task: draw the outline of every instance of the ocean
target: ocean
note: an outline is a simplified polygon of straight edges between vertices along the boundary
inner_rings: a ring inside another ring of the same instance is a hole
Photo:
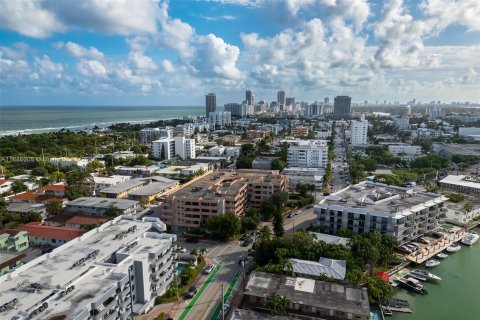
[[[194,116],[204,115],[204,107],[180,106],[173,107],[165,106],[0,106],[0,136],[8,135],[27,134],[58,131],[64,128],[71,130],[79,130],[92,128],[96,126],[101,127],[107,127],[115,123],[147,123],[165,119],[182,118],[189,115]]]

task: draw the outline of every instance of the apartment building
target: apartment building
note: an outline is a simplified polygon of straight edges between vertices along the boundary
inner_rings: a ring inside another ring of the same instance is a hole
[[[408,117],[402,117],[398,118],[394,118],[394,124],[397,129],[401,131],[409,130],[410,126]]]
[[[367,137],[368,127],[369,123],[368,122],[362,114],[362,117],[360,121],[352,120],[351,123],[351,144],[354,145],[366,145],[367,143],[368,135]]]
[[[424,192],[417,192],[411,189],[370,182],[366,181],[352,186],[348,189],[327,197],[324,202],[315,206],[315,210],[318,220],[318,226],[326,228],[334,235],[341,229],[347,229],[356,234],[362,234],[374,231],[387,234],[400,243],[406,243],[436,229],[441,221],[446,217],[446,211],[443,207],[447,198],[439,194]]]
[[[289,299],[289,303],[286,308],[288,315],[288,319],[334,319],[339,320],[348,319],[365,320],[369,319],[370,313],[370,309],[367,289],[350,287],[338,284],[299,277],[294,277],[269,273],[253,271],[251,274],[243,292],[243,301],[242,306],[254,309],[265,309],[266,298],[272,293],[276,293]]]
[[[252,140],[255,139],[264,139],[267,135],[269,133],[268,131],[258,130],[251,130],[247,131],[247,138]]]
[[[210,112],[208,118],[209,116],[209,121],[208,119],[209,124],[215,128],[222,128],[231,124],[232,123],[231,116],[231,112],[227,111],[218,111],[214,112]]]
[[[29,247],[28,235],[26,231],[17,230],[11,229],[4,229],[0,231],[0,250],[4,251],[17,252],[21,252]]]
[[[82,169],[86,169],[87,164],[90,163],[88,159],[64,157],[61,157],[57,158],[50,158],[49,161],[52,164],[54,164],[60,167],[60,168],[68,166],[76,166],[81,168]]]
[[[95,192],[98,192],[102,190],[122,183],[127,181],[131,179],[131,176],[119,175],[112,175],[114,176],[106,177],[93,177],[93,178],[95,185],[94,190],[95,188]]]
[[[82,235],[85,231],[78,229],[74,228],[58,227],[43,225],[39,222],[31,222],[26,224],[15,229],[15,230],[27,232],[30,246],[46,246],[57,247],[62,245]]]
[[[462,144],[440,143],[434,143],[432,146],[432,150],[434,153],[451,160],[452,156],[456,155],[463,156],[478,156],[480,153],[480,144]]]
[[[113,186],[104,189],[99,192],[100,197],[107,198],[111,198],[136,200],[144,203],[148,203],[152,201],[157,197],[164,192],[177,186],[179,181],[173,180],[160,176],[152,176],[145,178],[135,178]]]
[[[291,130],[291,135],[295,137],[303,137],[308,136],[309,130],[309,128],[308,127],[304,127],[300,126],[301,127],[292,127]]]
[[[54,250],[50,253],[43,255],[0,278],[0,305],[10,305],[2,311],[2,318],[9,319],[69,319],[73,320],[130,319],[151,309],[154,304],[154,299],[165,292],[174,278],[176,271],[175,254],[173,250],[176,236],[164,233],[167,227],[157,218],[129,219],[119,217]]]
[[[175,231],[182,231],[200,227],[209,217],[233,213],[237,215],[242,215],[247,207],[260,208],[262,201],[271,197],[274,192],[287,191],[288,179],[277,171],[265,170],[220,170],[209,173],[166,196],[161,205],[157,208],[160,214],[161,219]]]
[[[292,141],[292,145],[288,149],[287,162],[289,167],[317,168],[325,168],[328,161],[328,149],[326,141],[322,140],[300,140],[296,141]]]
[[[417,156],[422,154],[422,147],[420,146],[403,144],[401,143],[397,143],[399,144],[394,144],[388,145],[388,150],[390,154],[394,155],[398,155],[402,154],[412,156]]]
[[[163,139],[157,140],[152,142],[153,154],[154,157],[163,159],[168,160],[172,159],[177,156],[183,159],[192,159],[196,157],[195,146],[195,139],[189,139],[182,136],[178,136],[172,139]]]
[[[155,128],[147,128],[141,129],[139,135],[139,139],[142,144],[148,144],[151,142],[160,138],[172,138],[173,136],[173,130],[171,127],[161,128],[157,128],[159,127]]]

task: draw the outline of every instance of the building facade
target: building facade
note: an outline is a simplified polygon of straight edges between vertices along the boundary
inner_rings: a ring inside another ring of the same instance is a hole
[[[214,93],[208,93],[206,96],[206,116],[208,117],[210,113],[210,112],[214,112],[217,110],[216,105],[216,94]]]
[[[390,154],[394,155],[398,155],[402,154],[407,155],[417,156],[422,154],[422,147],[420,146],[412,145],[398,144],[394,144],[392,145],[388,145],[388,150]]]
[[[325,168],[327,164],[328,160],[328,148],[325,140],[300,140],[288,148],[287,161],[289,167],[319,168]]]
[[[173,136],[173,132],[172,128],[145,128],[140,130],[139,139],[142,144],[148,144],[153,141],[162,138],[170,138]]]
[[[3,311],[2,316],[6,319],[68,319],[76,320],[133,319],[133,316],[145,313],[153,307],[155,298],[166,291],[175,277],[176,269],[174,246],[177,236],[164,233],[167,227],[157,218],[145,218],[141,220],[127,219],[119,217],[80,237],[76,240],[62,246],[36,259],[0,278],[0,306],[9,303],[15,299],[15,307]]]
[[[157,140],[152,142],[153,156],[161,159],[168,160],[172,159],[177,156],[183,159],[191,159],[196,157],[195,146],[195,139],[189,139],[182,136],[178,136],[172,139],[163,139]]]
[[[416,192],[411,189],[370,182],[362,182],[334,195],[328,196],[324,202],[316,205],[315,210],[318,220],[318,226],[327,229],[331,234],[335,234],[341,229],[347,229],[356,234],[362,234],[375,231],[389,235],[400,243],[406,243],[436,229],[441,221],[446,218],[446,211],[443,207],[447,198],[439,194],[423,192]]]
[[[185,185],[176,191],[167,195],[161,205],[157,208],[163,221],[175,231],[184,231],[200,227],[209,217],[223,215],[227,213],[233,213],[239,216],[243,214],[246,208],[251,207],[259,209],[262,201],[270,197],[276,192],[287,191],[288,179],[276,171],[264,170],[220,170],[211,172],[192,182]]]
[[[209,115],[209,124],[215,128],[222,128],[232,124],[231,116],[231,112],[227,111],[217,111],[215,112],[210,112]]]
[[[367,143],[368,137],[367,132],[368,134],[368,126],[369,124],[367,120],[366,121],[363,115],[361,121],[353,120],[351,122],[351,144],[354,145],[366,145]]]
[[[351,111],[351,97],[347,96],[336,96],[334,99],[333,114],[335,117],[340,118],[346,118],[350,117]]]

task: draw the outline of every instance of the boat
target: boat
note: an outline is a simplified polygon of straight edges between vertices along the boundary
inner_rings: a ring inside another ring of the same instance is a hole
[[[448,254],[444,252],[439,252],[441,253],[437,254],[437,257],[443,259],[447,258],[448,256]]]
[[[468,233],[471,234],[478,235],[478,233],[476,231],[472,230],[468,230]]]
[[[462,238],[461,243],[467,245],[471,246],[475,244],[478,240],[480,237],[479,235],[471,233],[469,233],[464,237]]]
[[[453,244],[446,248],[446,251],[449,252],[456,252],[460,250],[461,248],[461,246],[456,243]]]
[[[427,294],[428,292],[426,288],[417,280],[412,278],[406,277],[408,278],[401,278],[397,279],[398,283],[403,287],[408,290],[421,294]]]
[[[422,281],[433,280],[441,280],[441,278],[440,277],[436,275],[431,273],[424,270],[415,269],[410,271],[409,275],[417,279]]]
[[[430,259],[426,261],[426,267],[434,267],[439,265],[440,263],[440,261],[435,259]]]
[[[383,315],[388,317],[393,316],[393,312],[388,308],[384,308],[383,311]]]

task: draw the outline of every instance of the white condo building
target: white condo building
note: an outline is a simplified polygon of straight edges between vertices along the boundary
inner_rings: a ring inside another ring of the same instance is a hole
[[[155,298],[165,292],[175,278],[176,270],[174,247],[176,235],[164,233],[167,227],[157,218],[150,217],[137,220],[133,218],[119,217],[31,261],[0,277],[0,305],[4,306],[1,315],[2,319],[69,319],[73,320],[132,319],[134,315],[146,313],[153,307]]]
[[[224,127],[231,124],[232,123],[231,116],[231,112],[227,111],[217,111],[215,112],[210,112],[209,115],[209,124],[218,127]]]
[[[145,128],[140,130],[140,135],[139,139],[142,144],[147,144],[151,142],[160,138],[170,138],[173,136],[173,132],[172,128],[167,127],[165,128],[160,128],[156,127],[158,128]]]
[[[447,211],[444,207],[444,202],[449,199],[440,194],[416,191],[411,189],[370,182],[367,181],[354,185],[343,191],[329,196],[322,202],[315,206],[319,227],[328,229],[329,233],[335,234],[341,229],[347,229],[356,234],[362,234],[375,231],[389,235],[400,243],[408,242],[436,229],[446,216]]]
[[[289,167],[317,168],[325,168],[327,164],[328,158],[328,149],[327,144],[325,140],[295,140],[292,145],[288,148],[287,162]]]
[[[351,123],[351,144],[354,145],[366,145],[367,143],[367,138],[368,126],[369,124],[367,120],[365,120],[364,116],[362,116],[361,121],[352,120]]]
[[[403,154],[408,155],[421,155],[422,153],[422,147],[420,146],[415,145],[397,144],[391,144],[393,145],[388,145],[388,150],[390,154],[395,155]]]
[[[399,118],[395,118],[394,120],[394,124],[397,129],[401,131],[405,130],[409,130],[410,126],[409,122],[409,118],[407,117],[403,117]]]
[[[177,156],[183,159],[191,159],[196,157],[195,148],[195,139],[189,139],[182,136],[178,136],[172,139],[163,139],[152,142],[153,156],[157,158],[162,158],[168,160],[173,158]]]

